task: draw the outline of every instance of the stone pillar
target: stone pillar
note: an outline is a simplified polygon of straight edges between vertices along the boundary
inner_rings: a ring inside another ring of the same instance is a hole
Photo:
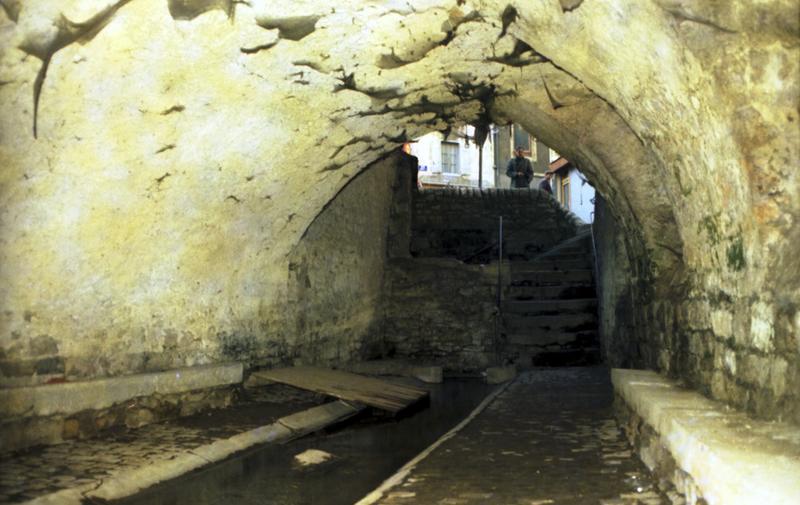
[[[387,241],[387,256],[391,258],[410,257],[411,217],[412,197],[417,190],[418,166],[418,158],[400,151],[399,156],[391,206],[391,210]]]

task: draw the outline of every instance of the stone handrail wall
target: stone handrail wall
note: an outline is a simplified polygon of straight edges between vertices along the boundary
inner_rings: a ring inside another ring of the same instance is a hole
[[[565,209],[552,197],[538,190],[447,188],[449,189],[419,191],[414,195],[412,224],[411,255],[417,257],[454,257],[460,259],[469,259],[481,251],[475,258],[484,262],[496,258],[495,246],[498,240],[499,216],[503,216],[504,254],[506,258],[524,258],[533,256],[576,234],[581,221]]]

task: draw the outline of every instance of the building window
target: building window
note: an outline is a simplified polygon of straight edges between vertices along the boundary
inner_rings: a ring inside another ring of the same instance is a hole
[[[561,198],[561,203],[566,209],[570,209],[570,178],[568,174],[561,179],[561,190],[560,194]]]
[[[525,151],[533,154],[531,150],[531,137],[527,132],[517,125],[514,125],[513,143],[512,150],[521,147]]]
[[[459,174],[459,144],[454,142],[443,142],[441,145],[441,164],[443,173],[448,173]]]

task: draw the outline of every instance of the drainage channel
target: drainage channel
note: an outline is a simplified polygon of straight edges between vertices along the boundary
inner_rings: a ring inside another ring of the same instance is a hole
[[[371,491],[408,461],[467,416],[494,388],[495,388],[477,380],[452,379],[431,387],[430,407],[396,420],[366,417],[327,433],[304,438],[280,445],[270,445],[148,489],[141,493],[113,503],[120,505],[196,505],[232,503],[240,504],[313,505],[352,504]],[[309,450],[322,451],[332,456],[324,463],[302,466],[294,457]]]

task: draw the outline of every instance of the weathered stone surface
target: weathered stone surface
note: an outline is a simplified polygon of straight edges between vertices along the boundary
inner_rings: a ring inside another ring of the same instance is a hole
[[[485,379],[488,384],[500,384],[514,379],[517,374],[516,366],[512,365],[511,366],[493,367],[487,368],[485,372]]]
[[[382,329],[387,353],[419,361],[439,364],[448,370],[481,370],[494,360],[494,353],[497,277],[496,267],[465,264],[455,259],[441,258],[394,258],[387,263]]]
[[[562,241],[575,235],[579,222],[577,218],[565,210],[554,198],[541,191],[497,190],[478,191],[474,189],[457,188],[451,189],[415,192],[412,201],[413,207],[410,252],[414,257],[453,257],[471,262],[487,263],[496,259],[496,249],[490,246],[498,242],[499,218],[503,217],[505,257],[520,259],[533,257]]]
[[[624,271],[601,304],[609,347],[618,362],[661,368],[720,398],[768,417],[800,419],[800,287],[800,225],[800,136],[798,112],[800,8],[795,0],[748,2],[528,2],[509,9],[506,1],[414,0],[408,3],[118,0],[109,2],[34,0],[5,3],[0,19],[0,165],[0,368],[4,375],[94,377],[239,359],[254,362],[344,359],[370,343],[381,243],[374,243],[368,264],[357,263],[357,247],[331,254],[343,274],[326,276],[327,264],[311,259],[324,286],[312,291],[290,266],[310,225],[349,180],[410,137],[456,124],[513,120],[578,164],[605,198],[618,226],[613,266],[602,266],[608,276]],[[369,231],[345,230],[351,246],[379,236],[381,189],[377,184],[352,217],[370,222]],[[750,352],[769,358],[776,381],[753,382],[740,378],[738,362]],[[719,343],[737,355],[737,369],[711,366]],[[335,324],[322,322],[330,307],[346,311]],[[299,308],[297,293],[319,297]],[[32,344],[47,335],[48,345]]]
[[[294,461],[299,465],[303,467],[307,466],[316,465],[329,461],[334,455],[324,451],[313,449],[309,449],[294,456]]]
[[[653,372],[616,369],[612,371],[612,379],[617,395],[630,411],[621,424],[627,429],[632,440],[644,450],[643,459],[652,469],[666,464],[667,468],[658,470],[671,480],[670,469],[675,464],[688,485],[683,486],[676,481],[676,486],[689,496],[698,490],[697,497],[703,497],[708,504],[794,503],[800,494],[800,481],[796,478],[800,471],[800,429],[786,424],[756,421],[707,399],[696,393],[678,387],[676,383]],[[631,430],[644,422],[655,432],[655,440],[640,440],[641,433]]]
[[[443,380],[443,367],[436,365],[427,365],[413,364],[410,360],[392,359],[379,359],[347,364],[347,370],[356,373],[370,375],[386,375],[405,376],[412,377],[427,383],[441,383]]]
[[[363,405],[353,405],[347,402],[338,400],[315,407],[281,418],[278,422],[293,432],[295,436],[299,436],[319,430],[330,424],[343,420],[356,414],[365,408]]]
[[[99,410],[134,398],[160,394],[164,395],[240,383],[242,379],[242,364],[208,365],[151,374],[143,374],[113,378],[38,386],[0,389],[0,417],[7,418],[22,416],[46,416],[56,414],[72,414],[85,410]]]

